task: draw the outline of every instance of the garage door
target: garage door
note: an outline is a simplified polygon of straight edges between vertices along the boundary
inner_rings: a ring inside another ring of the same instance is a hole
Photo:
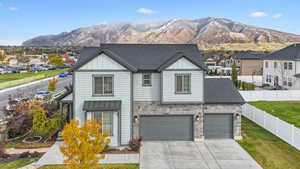
[[[193,140],[193,116],[142,116],[140,119],[140,134],[146,141],[155,140],[153,141],[168,140],[177,140],[188,141]]]
[[[232,138],[233,136],[233,115],[231,114],[206,114],[204,118],[204,134],[206,139],[213,139]]]

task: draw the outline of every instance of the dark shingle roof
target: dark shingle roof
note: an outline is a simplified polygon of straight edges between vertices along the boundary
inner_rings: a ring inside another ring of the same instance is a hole
[[[242,104],[245,102],[244,100],[230,79],[222,78],[205,78],[204,87],[204,97],[205,103],[209,104],[216,103],[235,103]]]
[[[79,63],[75,65],[74,69],[78,68],[92,59],[102,52],[109,53],[114,56],[116,61],[117,61],[123,65],[127,65],[127,69],[129,67],[131,71],[158,71],[165,64],[167,64],[173,60],[173,57],[182,58],[180,57],[185,57],[199,67],[205,69],[204,64],[202,60],[202,56],[200,52],[195,44],[101,44],[99,48],[84,48],[81,52]]]
[[[265,59],[276,59],[283,60],[281,59],[288,60],[295,60],[300,59],[300,44],[294,44],[292,45],[291,45],[287,47],[271,53],[271,54],[268,55],[263,58]]]
[[[83,110],[88,111],[119,111],[121,108],[121,101],[119,100],[111,100],[107,101],[108,100],[104,101],[84,101]]]
[[[236,59],[262,59],[263,55],[256,53],[244,52],[240,52],[234,55],[235,60]]]

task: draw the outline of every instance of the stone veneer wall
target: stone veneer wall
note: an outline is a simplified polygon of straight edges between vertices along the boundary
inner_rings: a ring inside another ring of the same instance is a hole
[[[163,105],[159,102],[143,101],[135,101],[133,105],[133,116],[148,115],[194,115],[194,141],[200,141],[204,139],[204,135],[203,126],[204,121],[203,115],[206,113],[230,113],[237,114],[237,113],[241,115],[241,106],[240,104],[204,104],[206,105],[198,104],[192,104],[188,105],[184,104],[179,104]],[[241,116],[237,119],[234,115],[234,139],[241,139]],[[139,137],[139,120],[133,123],[133,138]],[[195,120],[197,115],[201,116],[199,121]]]
[[[203,113],[202,105],[200,104],[194,104],[189,105],[181,104],[163,105],[159,102],[143,101],[135,101],[133,105],[133,116],[146,115],[193,115],[194,117],[194,138],[195,142],[198,139],[203,139],[203,124],[202,120],[198,121],[195,120],[195,116],[201,114],[202,111]],[[139,137],[139,119],[137,122],[133,122],[133,138],[135,138]]]

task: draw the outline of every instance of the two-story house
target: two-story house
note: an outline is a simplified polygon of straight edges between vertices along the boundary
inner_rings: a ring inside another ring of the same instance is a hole
[[[300,89],[300,44],[294,44],[287,47],[274,52],[264,57],[263,64],[263,82],[272,86],[280,86],[287,89]]]
[[[102,131],[110,131],[112,141],[110,146],[118,146],[127,145],[132,138],[143,137],[145,141],[154,140],[181,140],[200,141],[204,139],[217,138],[226,138],[241,139],[241,105],[245,102],[230,80],[226,79],[206,79],[206,69],[200,53],[196,45],[192,44],[101,44],[100,47],[88,48],[84,48],[81,52],[81,56],[79,61],[73,69],[73,93],[61,101],[72,105],[72,113],[70,117],[77,120],[82,124],[85,120],[94,118],[103,124]]]

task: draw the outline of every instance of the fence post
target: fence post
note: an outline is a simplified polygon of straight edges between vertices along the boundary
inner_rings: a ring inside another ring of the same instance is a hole
[[[276,128],[275,135],[279,137],[279,133],[278,135],[279,131],[279,118],[277,117],[275,117],[276,121]]]
[[[266,128],[266,112],[264,110],[263,115],[263,127]]]
[[[292,131],[291,136],[292,134],[291,138],[292,136],[291,143],[292,141],[292,146],[296,147],[295,146],[295,127],[292,123],[291,125],[291,131],[292,129],[291,133]]]

